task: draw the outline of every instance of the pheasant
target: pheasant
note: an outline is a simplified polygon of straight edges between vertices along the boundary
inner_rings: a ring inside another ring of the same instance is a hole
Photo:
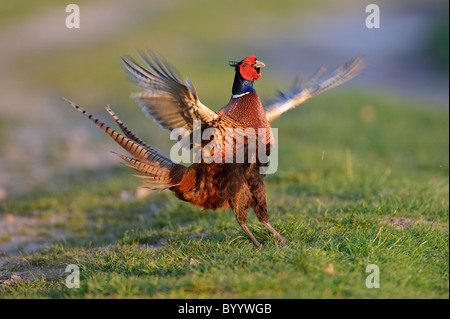
[[[254,56],[249,56],[239,62],[232,62],[228,64],[236,70],[232,87],[232,95],[227,105],[215,112],[200,102],[196,89],[187,77],[184,83],[175,69],[166,61],[150,52],[146,54],[138,51],[145,67],[129,57],[121,57],[123,66],[132,81],[146,91],[130,95],[142,108],[144,112],[163,128],[172,131],[180,128],[184,133],[179,139],[183,147],[197,151],[206,156],[188,166],[177,163],[154,149],[128,129],[114,112],[107,106],[107,110],[122,132],[114,130],[76,104],[65,99],[71,105],[87,117],[132,156],[119,155],[128,166],[139,172],[146,186],[155,189],[169,189],[180,199],[202,208],[215,210],[231,208],[236,217],[237,221],[256,247],[262,247],[247,226],[247,209],[252,208],[259,221],[282,243],[289,242],[271,226],[267,210],[264,172],[261,168],[267,167],[267,162],[247,156],[261,149],[268,157],[274,144],[269,124],[282,114],[316,95],[341,84],[352,78],[364,68],[365,62],[362,56],[358,56],[337,68],[332,76],[319,84],[318,79],[324,74],[324,68],[320,68],[307,85],[300,79],[290,93],[282,92],[266,104],[263,105],[254,88],[254,81],[261,78],[261,69],[266,65]],[[204,133],[209,129],[214,132],[210,138],[195,143],[193,137],[197,132]],[[237,161],[238,152],[243,152],[243,160]],[[255,147],[251,148],[249,142],[258,139]],[[245,135],[244,130],[253,134]],[[234,134],[230,138],[230,129]]]

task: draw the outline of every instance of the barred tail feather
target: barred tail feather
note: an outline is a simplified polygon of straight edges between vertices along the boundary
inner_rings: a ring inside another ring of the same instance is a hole
[[[150,180],[154,184],[170,185],[173,186],[172,180],[170,175],[171,171],[169,167],[159,166],[157,161],[154,165],[149,164],[121,154],[116,154],[122,159],[127,162],[127,166],[135,170],[140,173],[147,175],[148,176],[144,176],[146,180]]]
[[[183,173],[187,167],[174,162],[151,147],[130,131],[109,107],[107,109],[110,114],[123,132],[125,136],[106,125],[81,107],[71,101],[64,98],[67,103],[71,105],[90,120],[103,131],[107,134],[133,157],[129,157],[115,153],[124,160],[129,167],[145,175],[139,177],[143,177],[146,184],[149,184],[148,187],[154,189],[171,187],[177,185],[180,181]]]
[[[126,136],[139,144],[144,147],[153,150],[153,148],[134,134],[131,130],[129,130],[115,113],[108,105],[106,109],[110,115],[115,121],[121,130],[125,135]]]

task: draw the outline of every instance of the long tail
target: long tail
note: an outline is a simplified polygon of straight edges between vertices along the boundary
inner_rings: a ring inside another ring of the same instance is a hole
[[[116,114],[111,110],[108,105],[107,110],[108,112],[118,125],[124,135],[119,133],[102,122],[84,109],[68,99],[62,98],[68,103],[84,115],[109,136],[118,144],[129,153],[132,157],[116,154],[126,162],[126,165],[140,173],[146,176],[136,175],[144,180],[146,186],[152,189],[163,189],[178,185],[183,177],[186,167],[174,162],[154,149],[142,140],[126,127]]]

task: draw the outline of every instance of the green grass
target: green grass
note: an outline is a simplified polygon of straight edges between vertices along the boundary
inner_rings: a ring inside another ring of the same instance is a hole
[[[272,225],[292,243],[282,247],[252,215],[249,222],[250,229],[263,244],[262,250],[255,249],[238,225],[231,211],[202,211],[176,199],[168,192],[150,195],[146,200],[124,195],[133,193],[139,183],[125,167],[80,172],[61,177],[50,184],[20,197],[10,197],[0,205],[0,213],[38,218],[45,222],[53,216],[61,216],[61,221],[51,226],[64,232],[68,236],[41,251],[16,257],[3,257],[4,262],[0,269],[0,279],[8,283],[1,285],[1,298],[124,298],[128,297],[151,298],[449,298],[448,211],[448,146],[448,113],[442,110],[421,108],[398,100],[361,94],[328,94],[314,99],[275,122],[274,127],[279,127],[279,171],[266,177],[267,195]],[[80,289],[70,289],[65,286],[65,266],[75,264],[81,268]],[[377,264],[380,270],[380,289],[368,289],[365,285],[368,264]],[[14,272],[25,274],[26,280],[8,280]]]

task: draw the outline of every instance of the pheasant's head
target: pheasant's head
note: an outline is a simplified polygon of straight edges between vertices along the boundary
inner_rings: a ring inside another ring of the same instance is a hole
[[[261,78],[261,68],[265,66],[265,64],[257,59],[255,56],[248,56],[243,60],[239,62],[235,62],[231,61],[229,63],[230,66],[235,67],[236,71],[241,75],[243,79],[250,81],[253,81],[258,79]]]

